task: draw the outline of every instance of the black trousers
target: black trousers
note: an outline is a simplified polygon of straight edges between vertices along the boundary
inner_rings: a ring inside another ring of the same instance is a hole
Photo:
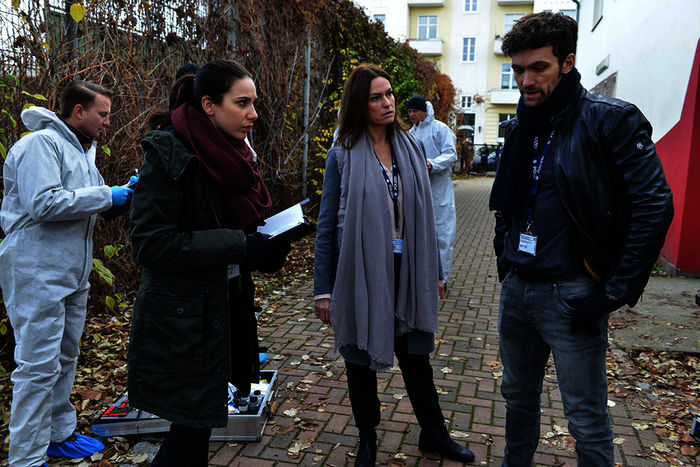
[[[171,424],[170,430],[166,436],[163,443],[150,466],[155,467],[207,467],[208,463],[208,455],[209,439],[211,435],[211,428],[193,428],[175,424]]]
[[[408,353],[408,345],[406,336],[395,337],[394,347],[409,398],[421,429],[436,437],[447,435],[444,418],[440,406],[437,392],[434,384],[432,369],[428,354],[417,355]],[[377,392],[377,373],[368,366],[354,364],[346,360],[348,386],[351,405],[357,428],[361,431],[374,429],[380,423],[380,404]]]

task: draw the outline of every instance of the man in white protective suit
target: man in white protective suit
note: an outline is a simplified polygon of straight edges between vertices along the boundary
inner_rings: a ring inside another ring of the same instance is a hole
[[[406,107],[413,126],[410,131],[422,144],[425,151],[430,178],[440,257],[443,276],[441,286],[446,288],[450,272],[456,229],[456,214],[454,192],[451,176],[452,167],[457,160],[456,145],[456,137],[453,131],[442,122],[435,120],[433,105],[422,96],[415,94],[407,102]]]
[[[9,152],[3,167],[4,196],[0,212],[0,225],[7,237],[0,244],[0,285],[16,342],[14,356],[17,366],[11,377],[14,384],[10,423],[9,466],[14,467],[43,466],[47,456],[72,458],[88,456],[105,448],[100,441],[75,433],[77,419],[75,409],[68,399],[73,385],[79,349],[79,342],[84,326],[89,286],[88,279],[92,266],[92,233],[97,214],[109,210],[111,215],[126,210],[133,190],[127,186],[107,186],[95,165],[96,139],[109,125],[112,91],[93,83],[77,80],[67,85],[62,94],[60,116],[43,107],[30,107],[22,112],[21,118],[30,133],[16,142]],[[133,176],[130,184],[137,182]]]

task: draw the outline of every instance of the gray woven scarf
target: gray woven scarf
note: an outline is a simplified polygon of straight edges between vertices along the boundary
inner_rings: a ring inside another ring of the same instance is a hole
[[[404,334],[412,330],[435,332],[437,327],[438,291],[438,254],[430,184],[425,159],[416,140],[405,131],[396,131],[390,141],[396,157],[403,189],[404,244],[399,278],[394,277],[391,215],[387,201],[387,187],[368,136],[364,134],[351,149],[339,148],[338,160],[341,177],[341,191],[338,216],[339,259],[331,304],[331,319],[333,324],[336,350],[350,343],[369,353],[372,369],[386,368],[393,364],[394,336]],[[394,282],[399,279],[399,286],[396,302],[394,298]]]

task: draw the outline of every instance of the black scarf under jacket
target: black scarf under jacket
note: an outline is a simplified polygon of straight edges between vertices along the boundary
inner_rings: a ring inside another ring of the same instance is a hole
[[[540,135],[540,139],[546,138],[554,125],[555,117],[568,106],[571,101],[579,92],[581,75],[574,67],[569,73],[564,74],[549,98],[537,107],[526,107],[521,96],[517,106],[517,122],[511,138],[512,144],[506,142],[492,190],[489,204],[490,210],[500,211],[507,215],[516,212],[523,212],[526,208],[529,186],[532,181],[532,174],[531,159],[534,137]]]

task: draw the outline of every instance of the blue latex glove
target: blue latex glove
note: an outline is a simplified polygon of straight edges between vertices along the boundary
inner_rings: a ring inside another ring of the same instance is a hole
[[[127,185],[129,188],[137,184],[139,180],[139,175],[134,175],[132,176],[131,176]]]
[[[115,206],[120,206],[124,205],[133,193],[133,189],[127,187],[119,186],[111,186],[112,198],[112,204]]]

